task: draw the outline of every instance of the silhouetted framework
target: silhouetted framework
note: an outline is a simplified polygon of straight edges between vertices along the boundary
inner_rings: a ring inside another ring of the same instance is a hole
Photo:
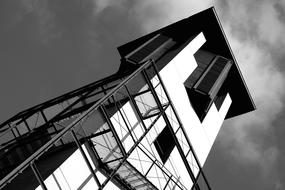
[[[78,149],[90,172],[90,177],[94,179],[99,189],[103,189],[107,185],[110,180],[123,189],[158,189],[148,178],[149,172],[154,169],[160,172],[162,176],[156,176],[158,180],[163,177],[164,182],[162,189],[172,188],[181,189],[186,188],[159,162],[148,153],[149,151],[141,142],[155,126],[158,120],[163,119],[170,132],[181,155],[194,184],[192,189],[201,189],[197,178],[202,178],[207,189],[211,189],[210,188],[198,160],[173,107],[158,73],[152,61],[148,61],[119,84],[111,89],[105,88],[109,90],[107,94],[97,101],[85,112],[81,114],[77,112],[78,116],[74,119],[68,120],[70,124],[57,130],[56,133],[48,133],[50,140],[42,146],[24,161],[18,165],[15,169],[1,180],[1,188],[8,189],[13,187],[13,182],[27,176],[29,172],[28,170],[32,170],[34,175],[38,182],[29,186],[35,188],[40,184],[43,189],[47,189],[44,180],[48,172],[44,163],[53,156],[54,152],[61,151],[65,151],[66,147],[73,152]],[[122,108],[129,100],[135,108],[136,112],[140,119],[136,126],[131,126],[129,119]],[[135,160],[141,164],[148,163],[148,167],[136,168],[128,161],[132,159],[132,153],[139,151],[143,159]],[[32,128],[23,135],[15,136],[15,140],[31,133],[36,129]],[[194,166],[199,166],[199,174],[195,178],[193,173]],[[100,181],[98,175],[98,170],[106,176],[106,180]],[[117,135],[118,130],[126,130],[126,136],[121,136]],[[189,153],[194,156],[191,164],[186,158]],[[133,86],[138,83],[138,79],[144,87],[142,91],[137,91],[143,86]],[[184,136],[186,144],[181,145],[181,134]],[[81,95],[80,101],[85,103],[89,96],[83,99]],[[60,122],[57,120],[54,124],[51,128],[58,126]],[[45,107],[44,110],[37,110],[37,113],[42,113],[49,107]],[[177,128],[172,128],[172,123],[178,124]],[[167,96],[163,97],[159,92],[163,92]],[[132,141],[126,145],[126,139]],[[45,124],[37,127],[38,128],[45,127]],[[156,102],[150,102],[151,97]],[[166,110],[171,110],[171,115]],[[149,78],[155,74],[152,80]],[[110,86],[110,84],[104,84],[104,86]],[[140,129],[140,133],[135,131]],[[22,142],[28,144],[29,142]]]
[[[64,189],[146,190],[172,190],[176,189],[187,190],[210,190],[211,188],[202,169],[208,155],[224,120],[254,110],[255,106],[222,29],[214,9],[210,8],[202,12],[153,32],[119,47],[118,50],[121,57],[121,63],[117,73],[59,97],[19,113],[0,125],[0,189],[8,190],[13,189],[29,190]]]
[[[109,91],[121,82],[125,75],[117,73],[111,76],[93,83],[59,97],[46,102],[19,113],[5,122],[1,124],[0,129],[0,177],[4,176],[31,155],[38,149],[67,126],[85,111],[107,94]],[[63,145],[66,143],[60,140],[59,145]]]

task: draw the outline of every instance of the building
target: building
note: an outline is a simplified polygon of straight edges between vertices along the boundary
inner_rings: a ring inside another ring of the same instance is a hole
[[[0,188],[7,189],[140,189],[193,189],[198,190],[211,189],[210,185],[202,168],[204,163],[224,120],[246,113],[255,109],[254,104],[222,29],[214,8],[211,8],[128,43],[118,48],[121,58],[121,64],[118,72],[108,77],[21,112],[1,124],[0,149]]]

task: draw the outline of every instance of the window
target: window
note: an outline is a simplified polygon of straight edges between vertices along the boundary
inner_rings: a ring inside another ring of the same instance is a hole
[[[218,106],[218,110],[224,99],[224,93],[222,92],[227,92],[226,88],[225,90],[226,85],[222,85],[224,84],[232,64],[231,60],[224,58],[224,57],[200,50],[195,56],[196,60],[197,60],[198,66],[186,81],[185,84],[188,95],[193,108],[201,122],[203,120],[207,113],[213,102]]]
[[[161,56],[176,43],[169,37],[162,34],[158,34],[143,44],[135,50],[127,55],[126,55],[125,59],[126,58],[130,61],[134,62],[135,63],[142,63],[147,60],[151,59],[156,60]]]
[[[157,137],[155,141],[154,142],[155,147],[164,165],[165,161],[166,162],[175,146],[175,142],[170,130],[168,126],[167,125]]]

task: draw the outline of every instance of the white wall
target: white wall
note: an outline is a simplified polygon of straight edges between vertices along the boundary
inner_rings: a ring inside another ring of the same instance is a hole
[[[178,114],[186,132],[201,164],[204,164],[228,110],[231,104],[231,97],[227,95],[219,111],[213,103],[202,123],[191,106],[186,90],[184,86],[184,82],[198,65],[193,55],[206,41],[203,33],[200,33],[176,56],[159,72],[172,102]],[[84,189],[89,189],[96,188],[97,186],[88,169],[78,149],[48,178],[45,181],[49,189],[58,189],[53,177],[56,177],[59,182],[62,189],[76,189],[80,186]],[[161,161],[153,142],[166,125],[165,121],[161,117],[156,123],[143,140],[140,146],[144,151],[143,153],[138,147],[133,152],[127,160],[143,174],[149,169],[153,160]],[[188,173],[180,155],[176,147],[175,147],[166,163],[160,165],[166,172],[170,173],[186,187],[191,187],[193,183]],[[127,121],[129,126],[132,130],[132,134],[138,139],[143,134],[144,130],[134,109],[131,103],[127,103],[120,109]],[[112,116],[111,120],[119,137],[124,147],[128,152],[134,143],[126,127],[122,125],[123,118],[118,112]],[[150,181],[160,189],[166,184],[165,174],[157,167],[152,167],[147,176]],[[187,157],[188,162],[195,176],[199,173],[197,164],[194,160],[193,155],[189,154]],[[186,142],[180,130],[176,135],[180,142]],[[118,189],[111,181],[104,189]],[[174,121],[170,121],[175,132],[180,126]],[[96,171],[100,181],[104,181],[105,177]],[[139,97],[147,99],[142,101],[150,101],[151,97],[148,95]],[[181,144],[183,151],[187,152],[190,148]],[[169,116],[174,114],[169,107],[166,112]],[[146,126],[154,120],[152,118],[145,120]],[[155,77],[152,80],[153,84],[158,79]],[[162,99],[165,98],[165,94],[161,93]],[[38,186],[37,190],[42,189]],[[154,102],[150,103],[155,106]]]
[[[183,124],[185,130],[202,166],[205,163],[206,159],[220,128],[231,103],[231,99],[228,93],[219,112],[214,104],[212,105],[207,115],[201,124],[199,119],[191,105],[185,88],[183,84],[197,66],[197,63],[193,55],[205,42],[206,40],[203,34],[204,33],[200,33],[175,57],[159,72],[172,102]],[[191,161],[191,155],[187,158]],[[174,152],[173,156],[177,154]]]

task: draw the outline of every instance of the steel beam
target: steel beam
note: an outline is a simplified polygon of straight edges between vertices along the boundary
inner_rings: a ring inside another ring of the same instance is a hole
[[[105,105],[101,105],[100,107],[104,117],[106,119],[107,123],[110,128],[117,143],[124,157],[125,155],[126,157],[126,152],[124,147],[114,127],[109,117],[110,117],[107,112],[105,107],[103,106]]]
[[[151,65],[154,69],[155,73],[157,76],[165,93],[168,100],[175,115],[184,135],[186,140],[189,145],[191,152],[192,150],[193,156],[199,168],[199,173],[200,171],[206,183],[208,189],[211,190],[211,187],[204,173],[199,160],[195,151],[191,143],[182,123],[172,102],[165,86],[163,80],[162,80],[157,68],[154,62],[155,61],[151,62]]]
[[[128,89],[128,88],[125,84],[125,88],[129,98],[131,101],[135,109],[135,112],[136,110],[138,117],[139,115],[139,120],[140,120],[145,130],[148,128],[146,127],[143,121],[143,117],[134,99],[132,95]]]
[[[135,139],[132,134],[127,122],[122,112],[118,106],[117,104],[117,100],[116,102],[114,97],[115,106],[116,108],[119,112],[123,120],[126,127],[127,128],[130,135],[133,141],[135,142]]]
[[[31,169],[32,167],[33,172],[37,179],[43,190],[48,190],[46,186],[47,185],[45,185],[40,173],[37,168],[34,162],[31,162],[30,165]]]
[[[101,186],[100,182],[93,169],[83,149],[81,146],[81,145],[73,129],[70,131],[72,136],[73,137],[75,142],[81,153],[83,158],[84,158],[84,160],[88,167],[92,175],[93,176],[95,181],[99,188]]]
[[[111,180],[122,165],[127,159],[128,157],[135,149],[143,139],[144,137],[145,139],[146,134],[150,131],[156,122],[160,117],[163,114],[160,114],[152,123],[149,128],[146,129],[146,130],[142,135],[135,143],[130,149],[127,153],[126,155],[118,165],[112,172],[109,176],[110,177],[106,179],[103,183],[101,187],[100,189],[99,187],[99,190],[103,189],[106,184]]]
[[[175,142],[175,144],[180,155],[187,170],[191,178],[194,185],[192,186],[196,186],[197,190],[201,190],[200,189],[196,184],[196,180],[194,175],[188,162],[186,157],[185,156],[182,148],[176,136],[165,112],[163,112],[163,117],[166,123],[166,127],[168,127],[170,131]],[[157,104],[160,110],[163,111],[163,108],[159,99],[158,95],[157,95],[153,86],[145,70],[142,71],[144,77],[148,84],[150,89],[151,89],[152,93]],[[169,102],[169,99],[168,100]]]

